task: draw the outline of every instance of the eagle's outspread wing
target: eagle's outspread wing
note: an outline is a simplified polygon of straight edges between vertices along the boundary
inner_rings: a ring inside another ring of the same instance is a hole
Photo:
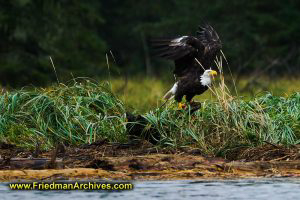
[[[195,73],[199,74],[203,73],[205,69],[209,69],[211,68],[216,55],[220,50],[222,46],[221,41],[216,31],[210,25],[206,24],[203,27],[199,26],[196,36],[182,36],[174,38],[164,39],[152,39],[151,44],[154,50],[154,54],[159,57],[160,57],[175,61],[175,66],[174,75],[177,77],[181,77],[185,76],[189,73]],[[202,68],[196,60],[196,59],[202,64]]]

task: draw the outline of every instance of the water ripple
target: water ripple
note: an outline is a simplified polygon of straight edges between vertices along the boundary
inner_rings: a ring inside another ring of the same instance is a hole
[[[298,199],[300,195],[300,179],[250,179],[246,180],[222,180],[182,181],[155,181],[133,182],[135,186],[133,191],[112,192],[102,191],[14,191],[9,189],[7,183],[0,183],[0,200],[30,200],[34,199],[43,200],[50,200],[54,199],[65,200],[87,199],[91,200],[106,199],[120,200],[129,199],[162,199],[171,199],[173,200],[180,199],[199,200],[197,199],[214,200],[228,199],[231,200],[242,200],[246,199],[257,200],[263,199],[282,200],[291,200]]]

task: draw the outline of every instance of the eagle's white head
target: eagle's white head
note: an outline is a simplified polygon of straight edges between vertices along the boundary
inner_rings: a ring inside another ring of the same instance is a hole
[[[203,74],[200,77],[200,81],[203,86],[210,86],[212,81],[212,77],[213,79],[217,74],[218,73],[214,70],[208,69],[209,70],[205,70]]]

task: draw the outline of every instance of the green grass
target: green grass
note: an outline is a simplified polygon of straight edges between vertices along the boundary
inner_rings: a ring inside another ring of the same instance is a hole
[[[287,77],[275,80],[260,76],[252,76],[240,78],[235,85],[230,76],[225,77],[222,73],[214,83],[212,88],[203,94],[193,99],[202,103],[201,108],[192,115],[186,110],[177,110],[177,104],[173,99],[160,108],[163,103],[162,97],[172,86],[174,81],[170,79],[165,80],[154,78],[134,77],[126,83],[120,78],[113,78],[109,77],[109,81],[91,81],[87,79],[75,79],[68,85],[58,84],[45,88],[26,88],[19,90],[2,92],[0,96],[0,142],[10,143],[29,149],[34,149],[38,146],[44,150],[49,150],[58,142],[74,145],[90,143],[99,140],[106,139],[111,142],[126,143],[129,139],[126,128],[125,112],[129,111],[138,114],[142,114],[147,121],[146,129],[159,131],[160,137],[157,147],[164,147],[175,148],[188,146],[198,148],[204,153],[210,155],[227,157],[233,152],[240,149],[258,147],[266,143],[277,144],[288,146],[300,144],[300,95],[299,91],[300,81]],[[222,72],[222,59],[216,59],[216,64]]]
[[[300,94],[291,90],[289,95],[279,96],[273,95],[269,92],[261,92],[254,97],[236,97],[231,95],[224,82],[223,76],[213,89],[200,97],[202,108],[191,116],[188,112],[177,110],[175,102],[169,101],[165,107],[159,109],[159,105],[163,102],[159,99],[171,85],[161,83],[156,79],[147,79],[142,82],[137,80],[130,82],[125,90],[118,98],[113,91],[120,87],[121,79],[113,79],[111,83],[97,83],[85,80],[67,85],[61,84],[46,88],[28,88],[5,93],[0,96],[0,140],[5,142],[32,149],[38,144],[45,150],[50,149],[58,140],[67,144],[77,144],[90,143],[97,140],[106,138],[112,142],[128,142],[128,137],[126,131],[126,120],[123,114],[128,110],[134,111],[136,106],[140,105],[138,113],[142,113],[149,123],[147,128],[152,127],[156,128],[162,136],[157,147],[166,147],[175,148],[185,146],[189,146],[201,149],[205,154],[226,156],[227,152],[241,147],[250,148],[262,145],[266,141],[274,144],[293,145],[300,143]],[[146,85],[145,90],[141,90]]]
[[[261,145],[266,141],[275,144],[293,145],[300,143],[300,93],[295,93],[287,98],[274,96],[269,93],[249,101],[241,99],[232,99],[224,102],[218,101],[206,101],[202,103],[202,109],[191,116],[187,113],[180,113],[170,108],[160,111],[147,113],[146,117],[150,123],[159,130],[162,137],[161,143],[173,146],[191,146],[199,148],[205,153],[214,155],[221,154],[229,150],[240,147],[253,147]]]
[[[0,141],[17,144],[22,146],[34,148],[38,142],[43,148],[48,149],[57,141],[61,141],[72,144],[89,143],[100,138],[107,138],[111,141],[117,141],[122,142],[126,141],[123,115],[125,111],[123,103],[118,99],[111,92],[107,84],[96,84],[88,81],[83,84],[77,82],[70,86],[67,86],[62,84],[44,89],[38,89],[20,90],[10,93],[6,93],[0,97],[0,108],[1,112],[0,121]]]

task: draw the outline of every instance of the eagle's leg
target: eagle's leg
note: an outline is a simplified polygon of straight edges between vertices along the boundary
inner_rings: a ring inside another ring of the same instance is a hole
[[[187,95],[186,96],[186,100],[190,106],[195,102],[192,100],[192,99],[194,95],[193,96]]]

